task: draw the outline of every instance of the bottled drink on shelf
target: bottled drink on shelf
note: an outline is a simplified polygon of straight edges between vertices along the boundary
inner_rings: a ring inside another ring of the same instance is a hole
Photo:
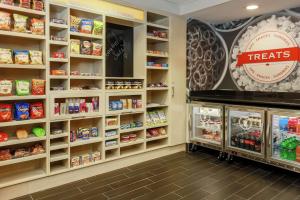
[[[298,143],[298,145],[296,149],[296,161],[299,162],[300,162],[300,143]]]
[[[300,119],[298,117],[297,122],[296,134],[300,136]]]
[[[279,125],[280,131],[288,131],[288,120],[290,120],[286,117],[281,117],[279,120]]]
[[[295,117],[290,117],[288,121],[288,131],[291,133],[296,133],[298,121],[299,120]]]

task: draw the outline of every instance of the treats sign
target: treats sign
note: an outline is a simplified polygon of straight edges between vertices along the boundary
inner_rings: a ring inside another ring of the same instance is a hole
[[[297,63],[300,62],[300,49],[297,44],[295,40],[286,33],[278,31],[267,31],[257,35],[246,45],[245,52],[238,55],[237,68],[243,66],[245,71],[249,77],[258,82],[263,83],[276,83],[281,81],[287,77],[294,69]]]

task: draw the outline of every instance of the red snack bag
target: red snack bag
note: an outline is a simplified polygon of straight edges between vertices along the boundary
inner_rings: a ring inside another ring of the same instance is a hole
[[[32,92],[31,90],[32,95],[44,95],[45,93],[45,80],[35,79],[33,79],[32,82]]]
[[[19,0],[19,7],[27,8],[30,9],[31,5],[31,0]]]
[[[42,102],[38,102],[36,103],[32,103],[30,106],[30,118],[33,119],[37,119],[44,118],[44,109],[43,104]]]
[[[12,119],[12,105],[10,104],[0,104],[0,122],[4,122],[11,121]]]
[[[6,142],[8,140],[9,136],[7,133],[3,132],[0,131],[0,142]]]
[[[53,52],[52,55],[53,58],[65,58],[65,53],[61,52]]]
[[[31,21],[31,30],[32,34],[40,35],[44,35],[44,25],[45,27],[44,20],[42,19],[32,18]]]
[[[14,1],[12,0],[1,0],[1,3],[9,5],[13,5],[14,3]]]
[[[35,10],[42,11],[44,6],[44,5],[43,1],[39,0],[33,0],[33,4],[32,8]]]

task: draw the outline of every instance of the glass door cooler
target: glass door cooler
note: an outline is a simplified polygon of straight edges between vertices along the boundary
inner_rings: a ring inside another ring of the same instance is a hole
[[[269,112],[268,116],[270,124],[268,135],[268,142],[267,155],[268,161],[272,164],[294,171],[300,172],[300,111],[282,110],[276,110],[274,109]]]
[[[265,158],[265,148],[264,144],[265,138],[265,110],[262,108],[249,107],[237,106],[226,106],[226,110],[225,113],[226,117],[225,146],[226,151],[234,154],[238,154],[241,156],[257,160],[263,161]]]
[[[189,138],[190,142],[199,144],[199,145],[219,150],[223,149],[223,106],[221,105],[210,103],[194,102],[190,105],[189,112],[190,113],[189,120]]]

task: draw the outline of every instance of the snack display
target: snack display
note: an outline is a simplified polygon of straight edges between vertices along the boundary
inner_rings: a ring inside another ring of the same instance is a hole
[[[44,137],[46,134],[45,129],[40,127],[36,127],[32,129],[32,133],[37,137]]]
[[[147,126],[151,127],[152,126],[160,125],[168,122],[167,121],[167,120],[165,112],[163,110],[157,109],[159,110],[155,110],[147,112],[146,117],[146,122]]]
[[[66,24],[65,20],[64,19],[52,18],[51,17],[50,22],[58,24]]]
[[[12,50],[8,49],[6,49],[0,48],[0,63],[3,64],[11,64],[13,63],[12,56]]]
[[[80,40],[76,39],[71,39],[70,42],[70,49],[72,50],[70,50],[72,54],[80,54]]]
[[[161,51],[157,50],[147,50],[147,53],[150,54],[156,55],[159,56],[168,56],[168,52]]]
[[[92,51],[92,43],[89,41],[86,40],[81,42],[80,54],[87,55],[91,55]]]
[[[102,54],[102,45],[98,43],[93,42],[92,45],[92,55],[97,56],[101,56]]]
[[[30,56],[30,64],[35,65],[41,65],[43,64],[42,53],[41,51],[30,50],[29,52]]]
[[[45,151],[44,147],[40,144],[35,144],[35,145],[28,147],[12,149],[8,149],[0,150],[0,161],[8,160],[13,159],[21,158],[23,157],[35,155],[45,153]]]
[[[124,129],[122,130],[126,129],[130,129],[134,128],[143,127],[143,122],[141,121],[133,121],[129,123],[123,123],[120,125],[120,129]]]
[[[55,103],[54,109],[53,111],[55,115],[75,114],[82,113],[97,112],[99,109],[99,101],[97,97],[94,97],[90,99],[79,98],[69,99],[65,99],[65,102],[63,102]]]
[[[113,146],[118,145],[118,140],[116,139],[112,139],[114,140],[109,140],[105,141],[105,145],[106,147],[110,147]]]
[[[24,96],[29,95],[30,91],[30,82],[27,80],[17,80],[15,81],[16,87],[16,95],[20,96]]]
[[[19,0],[19,6],[25,8],[30,8],[31,6],[31,0]]]
[[[147,86],[149,88],[164,88],[169,86],[165,83],[148,83]]]
[[[0,30],[4,30],[9,31],[11,28],[11,14],[6,12],[0,11]]]
[[[105,132],[105,137],[111,137],[119,135],[118,134],[117,130],[110,130]]]
[[[30,104],[28,103],[15,103],[14,106],[14,119],[18,121],[25,120],[31,119],[30,118],[30,111],[29,113],[30,108]]]
[[[116,117],[108,117],[105,119],[105,123],[107,127],[112,126],[117,126],[118,124],[118,118]]]
[[[22,129],[17,129],[16,131],[16,135],[18,139],[24,139],[28,138],[28,133],[26,129],[20,128]]]
[[[81,21],[81,19],[77,17],[71,15],[70,18],[70,26],[71,24],[70,31],[73,32],[79,32],[79,28]]]
[[[17,64],[29,64],[29,51],[25,50],[14,50],[14,56],[16,65]]]
[[[44,95],[45,93],[45,80],[38,79],[34,79],[32,80],[32,84],[31,91],[32,95]]]
[[[0,122],[7,122],[12,120],[13,119],[12,110],[12,105],[10,104],[4,104],[0,103]]]
[[[93,20],[86,19],[82,19],[81,21],[80,32],[82,33],[91,34],[92,32],[93,24]]]
[[[44,20],[42,19],[32,18],[31,21],[31,28],[30,26],[32,34],[40,35],[44,35]]]
[[[169,64],[168,66],[168,63],[158,63],[154,61],[147,61],[147,66],[153,67],[157,67],[168,68]]]
[[[78,156],[72,156],[70,160],[70,163],[71,167],[78,167],[82,165],[89,165],[93,163],[101,160],[101,153],[100,151],[96,151],[94,152],[90,152],[92,153],[85,154]]]
[[[167,32],[155,30],[151,30],[153,31],[148,31],[147,35],[152,37],[156,37],[164,39],[167,39],[168,37],[168,36]]]
[[[9,136],[8,134],[4,132],[0,132],[0,142],[6,142],[8,140]]]
[[[14,29],[12,29],[16,32],[20,32],[24,33],[28,31],[27,27],[27,23],[28,17],[23,15],[15,14],[13,14],[14,22]]]
[[[121,143],[126,143],[134,141],[138,140],[137,139],[137,134],[131,134],[127,135],[122,135],[121,137],[121,141],[120,139]]]
[[[66,75],[66,71],[65,70],[61,70],[55,69],[57,70],[51,70],[51,75]]]
[[[93,34],[96,35],[102,35],[103,29],[103,22],[102,21],[94,20]]]
[[[33,0],[32,9],[40,11],[42,11],[44,7],[44,4],[42,0]]]
[[[142,108],[142,100],[140,99],[121,99],[118,101],[110,101],[109,104],[109,110],[112,111],[128,109],[137,109]]]
[[[74,130],[70,131],[70,136],[71,134],[70,141],[70,142],[74,142],[79,139],[86,140],[87,140],[92,137],[97,137],[99,136],[99,132],[97,127],[93,127],[89,128],[79,128],[76,130]]]
[[[3,4],[12,5],[14,4],[14,0],[1,0],[0,2]]]
[[[0,80],[0,96],[8,96],[12,95],[12,90],[13,84],[11,80]]]
[[[82,19],[78,17],[74,16],[70,16],[70,20],[71,24],[70,31],[73,32],[79,32],[87,34],[102,35],[104,25],[102,21],[89,19]]]
[[[35,103],[31,103],[30,106],[30,118],[33,119],[37,119],[44,118],[45,114],[44,113],[44,106],[42,102],[37,102]]]
[[[65,53],[63,52],[52,52],[51,57],[53,58],[57,58],[61,59],[65,58]]]
[[[128,89],[142,89],[143,87],[143,82],[139,80],[135,80],[133,81],[129,80],[121,81],[113,81],[109,80],[107,81],[106,82],[106,89],[110,90],[114,90],[115,88],[115,90]]]

